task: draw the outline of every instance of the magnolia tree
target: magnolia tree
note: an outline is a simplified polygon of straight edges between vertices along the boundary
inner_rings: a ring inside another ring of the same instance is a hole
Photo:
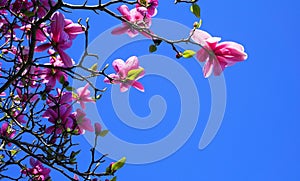
[[[138,81],[145,73],[144,67],[139,66],[139,59],[135,55],[126,60],[118,59],[111,64],[116,73],[107,73],[107,66],[98,69],[96,65],[86,68],[83,63],[88,56],[96,56],[88,51],[88,32],[92,30],[88,20],[75,22],[67,18],[63,13],[78,10],[93,11],[97,14],[105,13],[123,22],[110,33],[114,35],[125,34],[133,38],[139,34],[148,38],[152,42],[149,48],[150,53],[155,51],[162,42],[168,44],[176,53],[176,58],[189,58],[195,56],[201,62],[205,62],[203,69],[204,77],[209,77],[212,73],[216,76],[220,75],[225,68],[247,58],[242,45],[234,42],[220,42],[220,38],[212,36],[208,33],[200,29],[201,24],[199,7],[196,0],[175,0],[175,4],[190,3],[190,10],[200,20],[195,22],[189,36],[180,40],[169,40],[151,31],[151,20],[158,12],[159,0],[141,0],[137,1],[111,0],[104,3],[99,0],[99,4],[89,5],[87,1],[81,4],[71,4],[58,0],[0,0],[0,59],[0,97],[0,136],[1,140],[0,151],[0,178],[15,180],[26,178],[33,180],[51,180],[51,172],[56,171],[68,180],[116,180],[115,172],[123,166],[126,161],[125,157],[114,163],[102,164],[106,155],[97,157],[95,153],[97,138],[104,136],[109,131],[101,129],[100,123],[92,124],[85,112],[85,103],[98,101],[105,90],[97,87],[91,83],[90,78],[102,76],[105,83],[110,84],[119,84],[121,93],[127,91],[131,86],[143,92],[145,87]],[[91,158],[84,169],[79,169],[80,164],[76,159],[80,153],[79,144],[73,139],[87,132],[95,132],[95,145],[90,150]],[[79,60],[75,60],[66,53],[66,49],[71,49],[73,40],[79,35],[85,37],[85,47],[83,57]],[[176,44],[183,42],[200,46],[198,51],[186,50],[180,51]],[[74,79],[84,81],[86,85],[75,90],[68,83]],[[89,76],[84,76],[73,70],[77,68],[87,72]],[[73,110],[73,104],[79,104],[80,108]],[[110,7],[113,5],[118,5],[117,9]]]

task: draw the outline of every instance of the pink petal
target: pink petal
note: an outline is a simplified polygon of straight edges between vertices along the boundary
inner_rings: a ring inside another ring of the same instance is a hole
[[[210,58],[205,64],[203,68],[203,73],[205,78],[208,78],[211,74],[213,70],[213,60]]]
[[[64,63],[65,67],[72,67],[73,66],[73,62],[70,56],[63,51],[64,50],[59,49],[57,50],[61,58],[63,63]]]
[[[80,34],[84,32],[84,30],[82,26],[76,23],[72,23],[64,27],[65,33],[66,31],[69,35],[72,34],[70,35],[75,35]]]
[[[41,52],[51,47],[51,43],[45,43],[47,44],[43,44],[36,47],[35,50],[37,52]]]
[[[117,74],[119,74],[120,78],[122,79],[126,77],[127,75],[126,69],[126,65],[124,61],[121,59],[117,59],[113,61],[112,65]]]
[[[91,132],[94,132],[94,130],[91,124],[91,123],[90,119],[86,118],[83,118],[83,122],[79,125],[80,128]]]
[[[212,36],[206,32],[202,30],[195,30],[191,38],[197,43],[201,45],[204,45],[206,40]]]
[[[247,55],[244,51],[244,50],[243,46],[234,42],[223,42],[219,44],[218,44],[215,50],[215,53],[220,56],[222,56],[227,59],[228,59],[228,63],[231,62],[242,61],[246,59],[247,59]]]
[[[123,34],[127,32],[129,28],[129,26],[124,24],[123,25],[123,26],[118,27],[112,30],[111,34],[116,35]]]
[[[129,89],[130,85],[125,83],[121,83],[120,86],[120,90],[121,92],[125,92]]]
[[[125,63],[126,65],[126,72],[130,71],[131,70],[139,68],[139,62],[137,57],[136,56],[132,56],[130,57],[129,57]]]
[[[142,84],[140,82],[134,81],[135,82],[131,85],[134,87],[139,90],[139,91],[144,92],[144,88]]]
[[[220,40],[222,39],[218,37],[211,37],[207,39],[206,42],[208,46],[212,49],[214,49],[217,45]]]
[[[82,109],[86,109],[86,107],[84,101],[79,101],[82,108]]]
[[[219,59],[214,58],[213,61],[213,70],[214,68],[213,72],[214,70],[214,75],[217,76],[218,76],[223,72],[224,66],[222,67],[219,61],[217,60]]]
[[[208,59],[209,55],[208,51],[212,51],[206,46],[205,47],[200,49],[197,53],[196,56],[199,61],[202,62],[206,61]]]
[[[59,42],[60,36],[63,30],[64,26],[64,15],[61,13],[57,11],[58,12],[56,12],[52,15],[51,20],[52,21],[50,26],[51,26],[52,37],[53,41],[58,42]]]
[[[78,96],[81,98],[85,96],[88,96],[90,93],[89,89],[88,91],[89,84],[88,83],[83,87],[81,87],[77,89]]]
[[[123,15],[123,17],[130,21],[131,18],[129,9],[126,5],[122,5],[118,8],[117,8],[119,12]]]
[[[132,38],[138,35],[140,33],[138,31],[131,28],[127,31],[128,36]]]

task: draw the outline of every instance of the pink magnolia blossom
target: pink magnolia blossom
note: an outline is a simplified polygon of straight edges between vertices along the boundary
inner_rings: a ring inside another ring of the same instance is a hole
[[[118,9],[118,10],[127,21],[140,27],[140,28],[144,28],[148,29],[150,27],[151,23],[151,17],[149,16],[147,16],[147,8],[143,7],[133,8],[135,9],[129,10],[129,8],[125,5],[121,5]],[[115,35],[120,34],[127,33],[130,37],[134,37],[138,35],[139,31],[133,28],[129,23],[125,22],[124,21],[121,27],[119,27],[115,28],[111,33]],[[144,35],[148,37],[148,35],[144,33],[141,33]]]
[[[108,83],[116,84],[120,84],[120,91],[123,92],[127,91],[128,90],[130,86],[132,86],[141,91],[144,92],[144,88],[142,84],[136,81],[139,79],[144,76],[145,73],[143,68],[139,66],[139,62],[137,57],[135,56],[131,56],[133,57],[128,58],[126,62],[120,59],[116,59],[112,64],[117,74],[110,74],[109,77],[113,79],[112,82],[107,78],[104,79],[104,82],[110,84]],[[133,80],[129,78],[129,74],[128,73],[132,70],[139,70],[137,69],[142,70]]]
[[[43,117],[48,119],[48,121],[55,125],[48,127],[45,131],[45,133],[49,134],[54,133],[55,135],[60,134],[64,131],[68,129],[72,129],[73,125],[73,120],[71,116],[72,107],[69,105],[63,105],[59,107],[54,109],[53,108],[49,108],[44,112]]]
[[[90,95],[90,91],[88,89],[89,85],[88,83],[83,87],[81,87],[77,89],[77,91],[78,95],[75,97],[73,97],[73,100],[76,100],[81,105],[82,109],[85,109],[86,108],[85,103],[86,102],[95,102],[95,101]]]
[[[47,38],[45,37],[48,35],[46,27],[46,24],[45,23],[41,23],[39,26],[39,29],[37,29],[36,34],[36,41],[44,42]],[[26,24],[28,25],[25,25],[21,27],[20,26],[20,30],[26,31],[27,32],[31,31],[31,24]],[[27,36],[27,39],[30,39],[30,36]]]
[[[32,0],[33,4],[36,4],[38,6],[37,10],[37,14],[39,18],[41,18],[46,15],[47,12],[49,11],[50,7],[55,5],[57,3],[53,0],[37,0],[39,1],[35,0]],[[49,3],[50,1],[50,5]]]
[[[84,32],[83,28],[80,24],[74,23],[70,20],[66,19],[65,18],[63,14],[59,12],[55,12],[50,19],[51,21],[49,32],[52,39],[53,44],[49,43],[43,44],[37,47],[36,47],[35,51],[40,52],[45,50],[53,46],[54,50],[58,52],[65,67],[72,67],[74,63],[73,62],[71,58],[65,51],[66,49],[70,48],[72,44],[72,40],[79,34]]]
[[[92,127],[90,119],[89,119],[85,117],[86,115],[81,109],[77,109],[75,113],[75,118],[77,126],[78,127],[74,129],[77,130],[78,128],[79,134],[84,134],[85,132],[85,130],[92,132],[94,131],[93,127]]]
[[[21,12],[25,11],[23,10],[28,10],[32,8],[33,6],[32,2],[31,2],[27,0],[16,0],[16,1],[12,3],[10,8],[13,12],[17,14],[21,13],[23,15]]]
[[[145,7],[147,7],[147,11],[148,15],[150,15],[152,17],[156,15],[157,13],[157,9],[156,9],[158,6],[158,0],[148,0],[144,1],[146,2],[146,4],[142,4],[143,6],[142,6],[141,5],[141,0],[138,1],[140,2],[136,4],[136,8],[142,7],[144,6]]]
[[[225,68],[226,67],[234,65],[236,63],[244,60],[247,59],[247,55],[244,51],[244,47],[241,45],[237,43],[228,41],[229,42],[224,42],[218,43],[222,39],[217,37],[212,37],[206,32],[201,30],[197,30],[192,34],[192,39],[197,43],[201,45],[202,47],[197,53],[197,59],[201,62],[202,62],[206,61],[205,66],[204,64],[203,71],[204,75],[206,78],[210,76],[213,71],[215,76],[220,75]]]
[[[39,76],[43,79],[43,83],[46,83],[47,90],[50,90],[55,87],[56,83],[56,81],[60,81],[60,80],[62,76],[64,80],[67,81],[67,75],[66,73],[62,71],[57,68],[46,68],[41,71],[41,76]],[[52,56],[50,59],[50,63],[46,63],[46,65],[52,65],[55,67],[63,67],[64,65],[64,64],[61,59],[60,56],[54,57]]]
[[[34,158],[30,158],[30,164],[32,168],[28,168],[21,170],[21,173],[27,175],[27,176],[31,176],[33,181],[44,181],[49,179],[50,178],[49,174],[51,170],[49,168],[45,168],[39,160],[35,160]]]
[[[16,131],[6,122],[2,124],[0,131],[0,135],[10,138],[13,138],[15,135]],[[11,143],[8,143],[8,146],[11,146]]]
[[[55,95],[51,94],[49,95],[47,100],[46,101],[47,105],[51,107],[59,106],[63,105],[67,105],[71,103],[72,99],[72,93],[70,92],[63,91],[62,93],[61,89],[57,88],[56,87],[56,92],[57,94]]]

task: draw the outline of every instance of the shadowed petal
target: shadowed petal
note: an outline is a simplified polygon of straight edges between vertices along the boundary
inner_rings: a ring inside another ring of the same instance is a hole
[[[51,27],[52,39],[56,42],[58,42],[60,38],[61,32],[63,31],[64,25],[64,15],[61,13],[57,11],[58,12],[56,12],[52,15],[51,20],[52,21],[50,27]]]

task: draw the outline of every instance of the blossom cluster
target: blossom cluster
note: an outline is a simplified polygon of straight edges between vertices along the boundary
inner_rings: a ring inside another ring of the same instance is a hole
[[[86,131],[95,132],[96,138],[105,134],[99,123],[92,125],[92,121],[87,116],[85,111],[88,103],[93,103],[97,100],[96,89],[86,78],[79,77],[88,83],[83,86],[75,89],[68,84],[74,76],[73,68],[82,66],[67,53],[78,35],[86,33],[89,28],[66,18],[64,14],[55,7],[59,2],[52,0],[1,0],[0,5],[0,37],[1,42],[0,51],[1,58],[0,67],[0,79],[8,79],[15,76],[14,80],[0,93],[1,111],[5,117],[1,119],[0,132],[2,143],[1,147],[13,147],[14,141],[20,138],[24,132],[34,131],[38,138],[43,137],[46,143],[50,145],[59,145],[68,136],[85,134]],[[247,56],[242,45],[234,42],[219,42],[220,38],[212,36],[205,31],[194,28],[191,32],[190,39],[201,47],[195,57],[201,62],[205,62],[203,69],[204,77],[209,77],[212,73],[216,76],[220,75],[226,67],[231,66],[238,62],[245,60]],[[120,5],[117,9],[123,22],[120,26],[112,30],[113,35],[127,34],[131,39],[140,34],[154,41],[153,33],[150,29],[153,17],[157,15],[158,0],[139,0],[132,9],[126,5]],[[131,86],[144,93],[145,89],[140,80],[145,74],[145,69],[141,67],[137,56],[131,56],[125,61],[121,59],[114,60],[112,64],[115,73],[107,74],[97,70],[85,68],[93,75],[105,75],[104,84],[120,84],[120,92],[127,92]],[[33,180],[50,180],[50,168],[46,168],[43,163],[45,163],[41,157],[34,157],[29,160],[30,167],[21,168],[21,174],[28,176]],[[111,164],[109,168],[112,175],[117,169],[117,165],[124,164],[124,159],[116,164]],[[40,126],[38,130],[32,129],[28,131],[28,127],[36,124]],[[8,70],[6,65],[13,62],[12,68]],[[73,104],[78,104],[79,109],[73,110]],[[91,86],[95,93],[95,97],[91,95]],[[35,58],[35,54],[41,54],[40,58]],[[76,174],[73,179],[80,180]],[[50,12],[50,8],[56,11]]]

